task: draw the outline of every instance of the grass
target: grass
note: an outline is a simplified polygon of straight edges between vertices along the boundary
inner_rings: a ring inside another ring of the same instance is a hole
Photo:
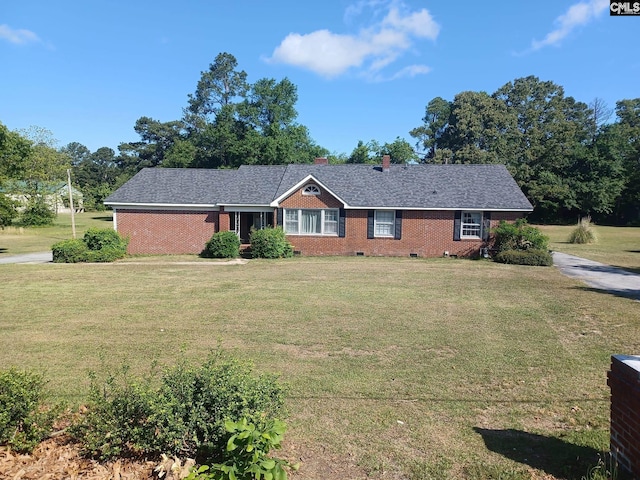
[[[546,225],[538,226],[544,234],[550,237],[550,248],[553,250],[578,256],[640,273],[640,227],[616,227],[592,225],[597,239],[596,243],[584,244],[569,244],[569,236],[576,226],[566,226]]]
[[[44,369],[54,396],[71,404],[81,403],[87,390],[87,370],[128,363],[135,372],[144,372],[154,360],[171,365],[182,355],[198,361],[218,345],[256,363],[258,370],[278,372],[289,387],[288,406],[290,413],[284,453],[295,459],[302,457],[302,470],[293,478],[490,479],[560,478],[581,479],[598,461],[598,452],[608,449],[609,391],[605,381],[611,354],[640,352],[640,313],[636,302],[589,290],[551,268],[518,266],[454,259],[330,258],[296,258],[279,261],[254,260],[245,265],[184,264],[180,262],[121,262],[105,265],[4,265],[0,270],[2,289],[0,320],[5,348],[0,349],[0,365]]]
[[[71,214],[58,214],[53,226],[36,228],[7,227],[0,231],[0,256],[4,256],[28,253],[48,251],[53,243],[72,238]],[[75,214],[76,232],[77,237],[80,238],[88,228],[94,227],[103,228],[109,228],[113,225],[111,212],[87,212]]]

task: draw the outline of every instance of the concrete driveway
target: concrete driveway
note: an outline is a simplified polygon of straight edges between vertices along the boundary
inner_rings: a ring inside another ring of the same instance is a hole
[[[597,262],[558,252],[553,253],[554,266],[558,267],[562,273],[570,277],[578,279],[595,289],[604,290],[616,295],[632,298],[636,300],[640,300],[640,275],[618,268]]]
[[[25,263],[43,263],[52,262],[53,260],[51,251],[47,252],[42,252],[30,253],[18,255],[13,255],[4,257],[0,256],[0,264]]]

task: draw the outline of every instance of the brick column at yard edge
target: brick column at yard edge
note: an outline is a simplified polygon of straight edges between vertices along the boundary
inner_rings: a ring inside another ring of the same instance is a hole
[[[613,459],[621,470],[631,474],[633,478],[640,478],[640,356],[620,355],[612,355],[611,360],[611,368],[608,374],[608,382],[611,392],[611,411],[610,444],[611,454]]]

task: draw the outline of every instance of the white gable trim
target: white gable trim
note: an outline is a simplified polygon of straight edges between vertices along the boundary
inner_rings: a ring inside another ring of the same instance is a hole
[[[291,188],[271,202],[271,207],[278,207],[281,201],[282,201],[288,197],[297,190],[310,181],[313,181],[317,185],[328,192],[335,198],[343,204],[345,208],[351,208],[345,201],[336,194],[329,188],[317,179],[311,174],[309,174],[302,180],[293,186]]]

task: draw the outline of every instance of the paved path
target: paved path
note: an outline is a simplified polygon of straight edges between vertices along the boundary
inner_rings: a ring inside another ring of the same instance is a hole
[[[53,261],[52,252],[51,251],[47,252],[41,252],[7,256],[5,257],[0,256],[0,264],[21,263],[45,263]]]
[[[597,262],[558,252],[553,253],[554,264],[563,274],[580,280],[593,288],[607,291],[613,294],[640,300],[640,275],[618,268]]]

